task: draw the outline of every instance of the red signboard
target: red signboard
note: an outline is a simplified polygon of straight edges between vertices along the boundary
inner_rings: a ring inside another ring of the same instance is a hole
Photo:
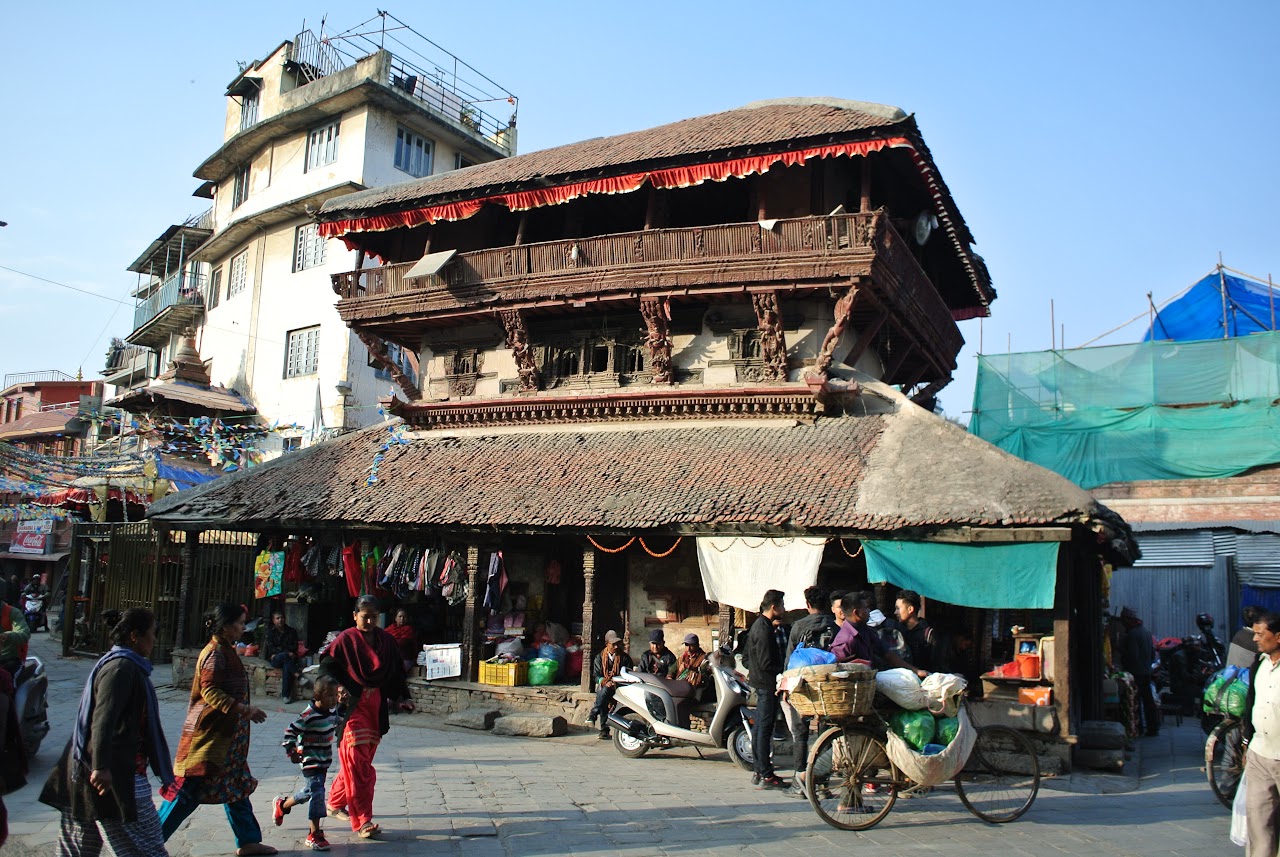
[[[46,550],[47,540],[51,537],[47,534],[26,532],[16,532],[8,550],[12,553],[44,554]]]

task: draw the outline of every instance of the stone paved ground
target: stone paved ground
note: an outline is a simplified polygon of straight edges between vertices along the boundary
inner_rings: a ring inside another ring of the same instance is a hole
[[[524,857],[528,855],[676,855],[830,855],[855,849],[881,857],[992,855],[1022,857],[1045,855],[1242,855],[1227,839],[1229,813],[1213,799],[1200,768],[1202,737],[1195,723],[1167,728],[1159,739],[1143,739],[1127,776],[1079,775],[1049,784],[1026,817],[1008,825],[986,825],[966,812],[952,790],[940,789],[923,800],[901,801],[881,826],[862,834],[828,828],[804,803],[778,793],[757,791],[722,752],[700,760],[691,749],[628,761],[590,734],[553,739],[504,738],[447,727],[433,718],[400,717],[378,752],[375,812],[387,835],[379,842],[360,841],[331,819],[327,825],[335,855],[449,855],[459,857]],[[57,660],[52,642],[40,633],[32,647],[51,667],[53,732],[39,754],[30,785],[7,798],[12,836],[6,855],[52,855],[57,814],[34,801],[39,787],[70,733],[76,702],[91,660]],[[298,777],[277,742],[289,715],[276,700],[270,700],[268,722],[255,728],[251,767],[262,782],[254,800],[267,842],[285,851],[298,849],[307,824],[299,811],[288,817],[282,829],[270,825],[270,796],[297,787]],[[208,806],[199,810],[169,843],[171,854],[210,857],[235,851],[223,812]],[[186,692],[161,688],[163,717],[173,746],[185,707]]]

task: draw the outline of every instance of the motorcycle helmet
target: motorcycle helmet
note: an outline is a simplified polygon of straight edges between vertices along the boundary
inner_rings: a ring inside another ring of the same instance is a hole
[[[1205,613],[1201,613],[1196,616],[1196,623],[1201,632],[1205,632],[1212,629],[1214,625],[1214,620],[1211,614]]]

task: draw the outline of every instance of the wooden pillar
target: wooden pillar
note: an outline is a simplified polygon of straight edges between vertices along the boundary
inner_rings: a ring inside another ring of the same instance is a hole
[[[1054,673],[1053,694],[1060,727],[1060,735],[1065,738],[1073,734],[1073,725],[1071,721],[1071,665],[1070,661],[1071,595],[1071,569],[1073,552],[1070,541],[1058,545],[1055,598],[1053,614],[1054,643],[1053,648],[1053,667]]]
[[[727,604],[721,603],[719,611],[719,619],[718,628],[719,632],[718,645],[726,645],[732,650],[734,646],[735,629],[734,624],[735,611],[733,607]]]
[[[183,560],[179,586],[177,611],[172,648],[176,649],[184,646],[187,625],[191,583],[195,576],[199,545],[200,531],[186,531],[183,549]]]
[[[71,655],[76,633],[77,598],[80,586],[81,567],[84,539],[76,536],[77,524],[73,522],[71,551],[66,575],[67,579],[61,624],[62,636],[62,654],[64,658]]]
[[[860,163],[860,178],[861,182],[860,201],[859,211],[864,213],[871,210],[871,179],[869,161],[868,156],[864,156]]]
[[[467,594],[465,603],[462,645],[462,676],[464,680],[475,682],[478,678],[479,648],[476,596],[478,582],[479,550],[478,545],[468,545],[466,557]]]
[[[529,211],[524,211],[520,213],[518,221],[516,235],[514,241],[515,246],[524,245],[525,240]]]
[[[595,598],[594,585],[596,553],[593,547],[585,547],[583,551],[582,561],[584,582],[582,645],[583,665],[580,684],[581,690],[591,692],[591,671],[594,654],[594,616]]]

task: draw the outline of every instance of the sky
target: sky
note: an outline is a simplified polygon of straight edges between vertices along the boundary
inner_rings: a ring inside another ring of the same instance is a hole
[[[914,115],[988,266],[998,295],[988,319],[960,324],[967,343],[940,402],[948,415],[967,421],[979,346],[986,354],[1079,346],[1139,315],[1143,318],[1098,344],[1140,340],[1150,292],[1157,305],[1198,280],[1219,262],[1255,276],[1280,275],[1272,207],[1280,192],[1275,144],[1280,118],[1280,78],[1273,59],[1280,9],[1276,2],[1048,3],[841,2],[793,5],[774,2],[499,3],[409,4],[389,11],[519,96],[520,152],[635,130],[781,96],[828,96],[893,104]],[[55,7],[17,0],[6,7],[7,42],[0,56],[0,94],[7,119],[0,141],[0,279],[0,374],[57,368],[98,378],[109,339],[130,332],[135,276],[124,269],[169,225],[207,209],[191,173],[220,144],[227,86],[241,62],[260,58],[327,14],[329,31],[347,29],[375,15],[375,6],[224,0],[218,4],[62,2]]]

